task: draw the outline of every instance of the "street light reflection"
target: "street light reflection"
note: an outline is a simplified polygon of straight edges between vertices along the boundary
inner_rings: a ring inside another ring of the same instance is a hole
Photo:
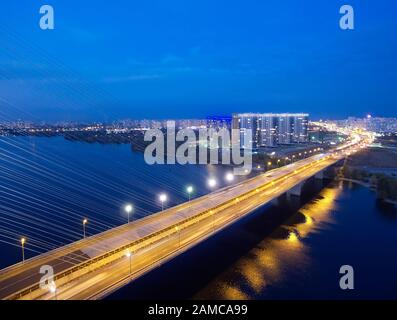
[[[261,297],[268,286],[276,286],[287,276],[286,271],[291,268],[301,270],[304,274],[311,262],[309,253],[309,249],[301,239],[308,237],[312,232],[321,232],[325,225],[332,221],[333,217],[332,213],[335,208],[336,200],[342,192],[336,185],[322,190],[319,197],[303,206],[292,216],[286,221],[286,225],[278,228],[232,266],[200,292],[197,296],[198,298],[207,299],[211,297],[215,289],[217,298],[228,299],[255,299],[259,294]],[[287,226],[288,232],[287,237],[281,238],[278,236]],[[292,223],[288,221],[302,221],[297,223]],[[304,215],[304,220],[298,217]]]

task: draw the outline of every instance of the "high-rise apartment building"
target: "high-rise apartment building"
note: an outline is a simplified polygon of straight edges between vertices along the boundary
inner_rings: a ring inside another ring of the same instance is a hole
[[[293,126],[292,133],[293,131],[292,142],[295,143],[303,143],[308,141],[308,129],[309,115],[307,114],[297,114],[292,117],[293,119]]]
[[[255,114],[251,114],[247,113],[245,114],[233,115],[232,126],[233,129],[237,129],[240,130],[240,147],[245,147],[243,146],[250,145],[255,146],[257,143],[257,137],[258,123],[257,118]],[[247,134],[247,130],[251,130],[252,134],[251,139],[250,141],[245,141],[251,137]]]
[[[243,146],[246,138],[246,130],[252,130],[252,144],[253,148],[264,147],[271,147],[280,144],[284,144],[303,143],[308,141],[308,114],[278,114],[268,113],[266,114],[252,113],[233,114],[232,128],[240,130],[240,146]]]
[[[259,126],[258,137],[257,142],[258,146],[273,146],[277,144],[278,143],[278,139],[277,135],[278,131],[278,122],[276,117],[269,116],[265,115],[259,115],[258,118],[258,128]]]

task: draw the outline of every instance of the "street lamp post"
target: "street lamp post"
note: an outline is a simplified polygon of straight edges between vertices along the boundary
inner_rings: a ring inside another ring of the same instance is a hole
[[[129,224],[130,222],[130,213],[132,212],[133,208],[131,204],[127,204],[124,209],[125,209],[125,210],[127,214],[127,220]]]
[[[186,190],[188,194],[188,199],[190,203],[191,197],[191,195],[194,190],[193,186],[188,186]]]
[[[24,263],[25,259],[24,251],[24,247],[26,240],[25,236],[24,238],[23,236],[20,241],[21,242],[22,256],[22,263]]]
[[[164,202],[167,201],[167,195],[163,193],[161,195],[160,193],[159,199],[161,203],[162,208],[162,212],[164,209]]]
[[[217,183],[216,179],[212,178],[211,177],[208,181],[208,185],[210,188],[214,188],[217,184]]]
[[[233,173],[230,172],[226,174],[225,177],[226,181],[228,182],[232,182],[234,180],[234,176]]]
[[[88,223],[88,219],[86,218],[84,218],[83,221],[83,238],[87,237],[86,236],[86,224]]]

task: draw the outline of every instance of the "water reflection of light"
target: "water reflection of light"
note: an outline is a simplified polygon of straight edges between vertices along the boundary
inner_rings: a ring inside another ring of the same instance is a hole
[[[249,296],[244,293],[243,292],[243,291],[238,288],[234,286],[226,285],[228,286],[224,286],[224,291],[223,289],[224,294],[224,298],[227,300],[248,300],[249,298]]]
[[[242,273],[245,275],[245,279],[253,290],[258,293],[266,286],[266,283],[264,275],[262,271],[262,266],[259,264],[254,260],[248,260],[241,269]]]
[[[282,227],[277,230],[269,237],[263,240],[258,246],[254,248],[217,279],[208,285],[199,295],[200,298],[208,298],[205,292],[211,292],[211,288],[217,286],[216,299],[253,299],[261,295],[270,284],[273,287],[281,285],[286,275],[286,271],[292,270],[295,274],[305,274],[310,264],[310,248],[301,239],[308,237],[310,233],[319,232],[323,229],[324,225],[332,221],[333,218],[331,214],[336,206],[336,200],[342,191],[337,187],[323,189],[318,198],[302,207],[295,215],[295,221],[298,214],[303,214],[305,218],[304,222],[296,224],[289,224],[286,220],[287,228],[289,232],[287,238],[281,239],[275,235]],[[219,283],[224,284],[219,287]]]
[[[299,240],[295,232],[291,231],[289,234],[288,239],[289,242],[295,242],[299,241]]]
[[[306,224],[311,226],[313,224],[313,220],[310,216],[306,215],[305,214],[306,221],[305,222]]]

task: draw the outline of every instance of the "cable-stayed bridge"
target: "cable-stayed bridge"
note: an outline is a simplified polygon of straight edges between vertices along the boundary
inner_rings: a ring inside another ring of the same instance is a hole
[[[0,299],[99,299],[114,291],[201,242],[212,235],[249,214],[254,210],[286,193],[299,196],[303,183],[314,175],[321,179],[323,171],[335,164],[360,147],[365,147],[366,140],[356,134],[348,143],[333,150],[304,159],[291,164],[265,173],[232,186],[221,189],[204,196],[133,222],[78,241],[29,259],[0,271]],[[54,282],[47,286],[41,286],[40,281],[44,275],[40,273],[41,266],[51,266],[54,271]]]

